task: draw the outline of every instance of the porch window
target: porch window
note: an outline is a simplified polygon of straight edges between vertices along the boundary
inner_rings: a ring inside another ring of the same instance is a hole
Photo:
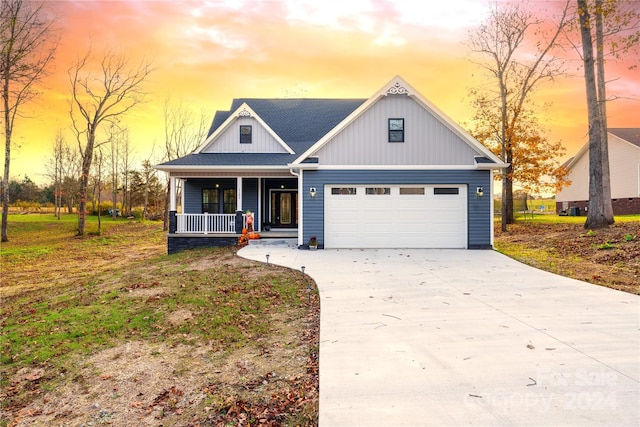
[[[202,213],[218,213],[219,207],[219,189],[202,189]]]
[[[215,214],[222,213],[232,214],[236,212],[236,190],[232,188],[226,189],[214,188],[216,189],[202,189],[202,212]],[[222,206],[221,203],[221,197],[222,199]]]
[[[404,142],[404,118],[389,118],[388,121],[388,141],[391,143],[400,143]]]
[[[251,144],[252,142],[252,126],[250,125],[240,125],[240,143],[243,144]]]
[[[223,213],[231,214],[236,212],[237,203],[236,194],[236,189],[223,189],[223,201],[224,199],[223,208]]]

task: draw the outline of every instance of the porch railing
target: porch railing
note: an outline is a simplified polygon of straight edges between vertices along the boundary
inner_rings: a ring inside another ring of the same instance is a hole
[[[227,233],[236,233],[235,220],[237,215],[233,214],[213,214],[205,213],[203,214],[177,214],[177,233],[192,234],[204,234]],[[246,215],[243,215],[243,226],[246,226]]]

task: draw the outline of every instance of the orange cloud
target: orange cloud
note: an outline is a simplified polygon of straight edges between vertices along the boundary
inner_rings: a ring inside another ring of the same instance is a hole
[[[268,1],[216,0],[211,2],[193,1],[59,1],[45,3],[57,15],[62,37],[55,64],[39,98],[27,108],[30,118],[17,122],[15,140],[19,146],[12,157],[12,177],[28,175],[38,183],[48,182],[44,170],[57,129],[69,129],[68,100],[70,93],[67,71],[90,46],[97,55],[107,48],[125,51],[135,63],[145,58],[152,61],[155,69],[146,83],[147,102],[136,107],[125,119],[139,160],[149,157],[153,144],[163,146],[163,104],[168,97],[181,100],[198,112],[204,108],[212,117],[215,110],[228,108],[233,97],[280,97],[292,92],[308,97],[368,97],[398,73],[458,123],[469,120],[472,113],[467,97],[468,87],[489,84],[469,58],[465,44],[468,30],[479,23],[487,13],[487,3],[471,0],[451,0],[437,4],[410,0],[323,0],[272,0]],[[574,76],[561,79],[539,89],[539,102],[553,101],[546,124],[552,139],[563,139],[571,156],[586,139],[586,115],[584,87],[579,64],[572,52],[565,52],[575,59],[570,63]],[[608,76],[621,78],[609,84],[610,94],[636,98],[612,102],[609,108],[610,126],[637,126],[638,96],[640,89],[636,71],[628,71],[626,66],[638,62],[638,56],[608,65]]]

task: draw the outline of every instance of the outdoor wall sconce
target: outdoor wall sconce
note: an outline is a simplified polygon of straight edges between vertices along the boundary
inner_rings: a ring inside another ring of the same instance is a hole
[[[483,197],[484,194],[483,187],[477,187],[476,192],[476,196],[479,197]]]
[[[309,193],[311,198],[315,198],[315,197],[317,193],[317,192],[315,187],[311,187]]]

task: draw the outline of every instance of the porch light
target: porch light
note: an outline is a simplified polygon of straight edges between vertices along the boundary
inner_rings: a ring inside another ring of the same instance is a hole
[[[476,192],[476,196],[479,197],[483,197],[484,194],[483,187],[477,187]]]
[[[284,184],[281,184],[280,187],[282,189],[286,188],[285,187]]]
[[[311,198],[315,198],[316,194],[317,194],[316,189],[315,187],[311,187],[309,193]]]

